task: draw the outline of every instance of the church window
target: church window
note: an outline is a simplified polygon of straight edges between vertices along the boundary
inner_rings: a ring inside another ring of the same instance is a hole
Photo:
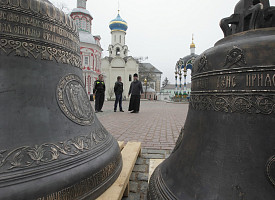
[[[116,51],[116,55],[119,56],[120,54],[120,48],[117,48]]]
[[[114,35],[114,42],[116,42],[116,35]]]
[[[86,20],[84,19],[82,19],[82,29],[85,30],[86,30]]]
[[[91,29],[90,22],[87,22],[87,28],[88,32],[91,32]]]
[[[120,34],[120,43],[122,43],[122,36]]]
[[[86,56],[84,58],[84,65],[87,66],[89,65],[89,58],[90,57]]]
[[[76,20],[76,24],[79,29],[80,27],[80,25],[78,17]]]
[[[90,57],[91,61],[90,61],[93,69],[94,71],[94,60],[93,55]]]
[[[129,82],[133,81],[132,80],[132,75],[130,73],[129,78]]]
[[[97,70],[97,66],[98,64],[97,63],[98,59],[97,61],[97,56],[95,56],[94,61],[94,66],[95,70]]]

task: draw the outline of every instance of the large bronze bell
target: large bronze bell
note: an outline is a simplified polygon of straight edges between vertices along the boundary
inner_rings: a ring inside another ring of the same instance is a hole
[[[46,0],[0,0],[0,132],[1,136],[0,143],[0,200],[50,200],[94,199],[102,193],[113,183],[120,173],[122,165],[121,154],[117,143],[101,124],[95,115],[87,96],[83,82],[79,51],[79,38],[77,29],[71,18],[66,15]]]
[[[187,119],[172,155],[156,169],[150,180],[148,196],[149,200],[238,200],[275,200],[275,55],[275,38],[274,7],[264,6],[269,1],[254,1],[240,1],[237,6],[237,12],[232,16],[221,21],[221,25],[227,37],[217,42],[214,47],[209,49],[197,58],[194,65],[192,75],[192,92]],[[239,8],[242,4],[247,6]]]

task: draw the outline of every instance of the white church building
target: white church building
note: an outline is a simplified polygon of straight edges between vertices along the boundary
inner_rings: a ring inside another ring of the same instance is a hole
[[[88,94],[93,94],[93,84],[97,79],[99,74],[101,74],[101,58],[103,50],[100,43],[101,37],[99,36],[94,36],[92,33],[92,22],[93,18],[89,11],[86,8],[87,0],[77,0],[77,8],[73,9],[70,15],[72,19],[76,22],[79,31],[80,43],[80,51],[82,62],[83,77],[84,77],[86,89]]]
[[[106,92],[106,98],[110,98],[114,97],[113,91],[114,89],[114,85],[117,80],[117,76],[122,76],[122,81],[124,85],[124,89],[123,98],[128,98],[128,93],[130,85],[133,80],[133,75],[138,72],[139,68],[139,64],[132,56],[128,56],[128,47],[125,40],[126,34],[128,27],[127,22],[122,19],[119,13],[116,18],[110,22],[109,27],[111,30],[111,43],[108,48],[109,56],[102,59],[101,64],[102,68],[102,72],[105,76]]]

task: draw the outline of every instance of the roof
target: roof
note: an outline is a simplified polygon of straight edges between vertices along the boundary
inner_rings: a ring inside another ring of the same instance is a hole
[[[126,21],[121,18],[120,14],[118,14],[117,17],[110,22],[109,27],[112,31],[121,31],[126,32],[128,28],[128,25]]]
[[[164,89],[169,90],[176,89],[176,85],[174,84],[167,84],[166,86],[161,89]],[[191,88],[191,83],[187,83],[187,88]],[[182,84],[182,90],[184,86]],[[178,86],[179,86],[179,85],[178,84]]]
[[[146,90],[146,86],[143,85],[143,89],[145,92],[145,89],[147,93],[155,93],[156,92],[153,88],[149,87],[148,86]]]
[[[187,56],[186,56],[181,59],[185,62],[183,63],[187,63],[190,59],[194,57],[195,58],[199,56],[196,54],[192,54]]]
[[[139,66],[139,68],[143,68],[142,67],[144,68],[144,72],[151,72],[158,73],[162,74],[162,72],[155,67],[150,63],[140,63]]]
[[[89,11],[85,9],[81,8],[74,8],[71,13],[83,13],[90,16],[92,18],[93,18]]]
[[[92,34],[87,32],[79,31],[80,42],[92,44],[96,44],[96,42],[93,35]]]

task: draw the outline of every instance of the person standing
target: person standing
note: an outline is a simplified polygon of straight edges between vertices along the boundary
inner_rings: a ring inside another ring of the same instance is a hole
[[[134,74],[134,81],[131,83],[128,95],[129,96],[131,95],[129,106],[129,111],[131,111],[131,113],[138,113],[139,111],[140,106],[140,102],[141,94],[143,93],[143,89],[142,84],[138,79],[138,74]]]
[[[116,112],[117,108],[117,104],[119,103],[120,112],[124,112],[122,108],[122,99],[123,89],[123,85],[121,76],[118,76],[117,78],[117,82],[115,83],[114,90],[116,98],[114,106],[114,112]]]
[[[93,92],[95,96],[95,111],[96,113],[101,112],[103,112],[102,109],[104,103],[105,97],[105,84],[103,80],[103,76],[101,73],[98,77],[98,80],[95,81],[94,86]]]

